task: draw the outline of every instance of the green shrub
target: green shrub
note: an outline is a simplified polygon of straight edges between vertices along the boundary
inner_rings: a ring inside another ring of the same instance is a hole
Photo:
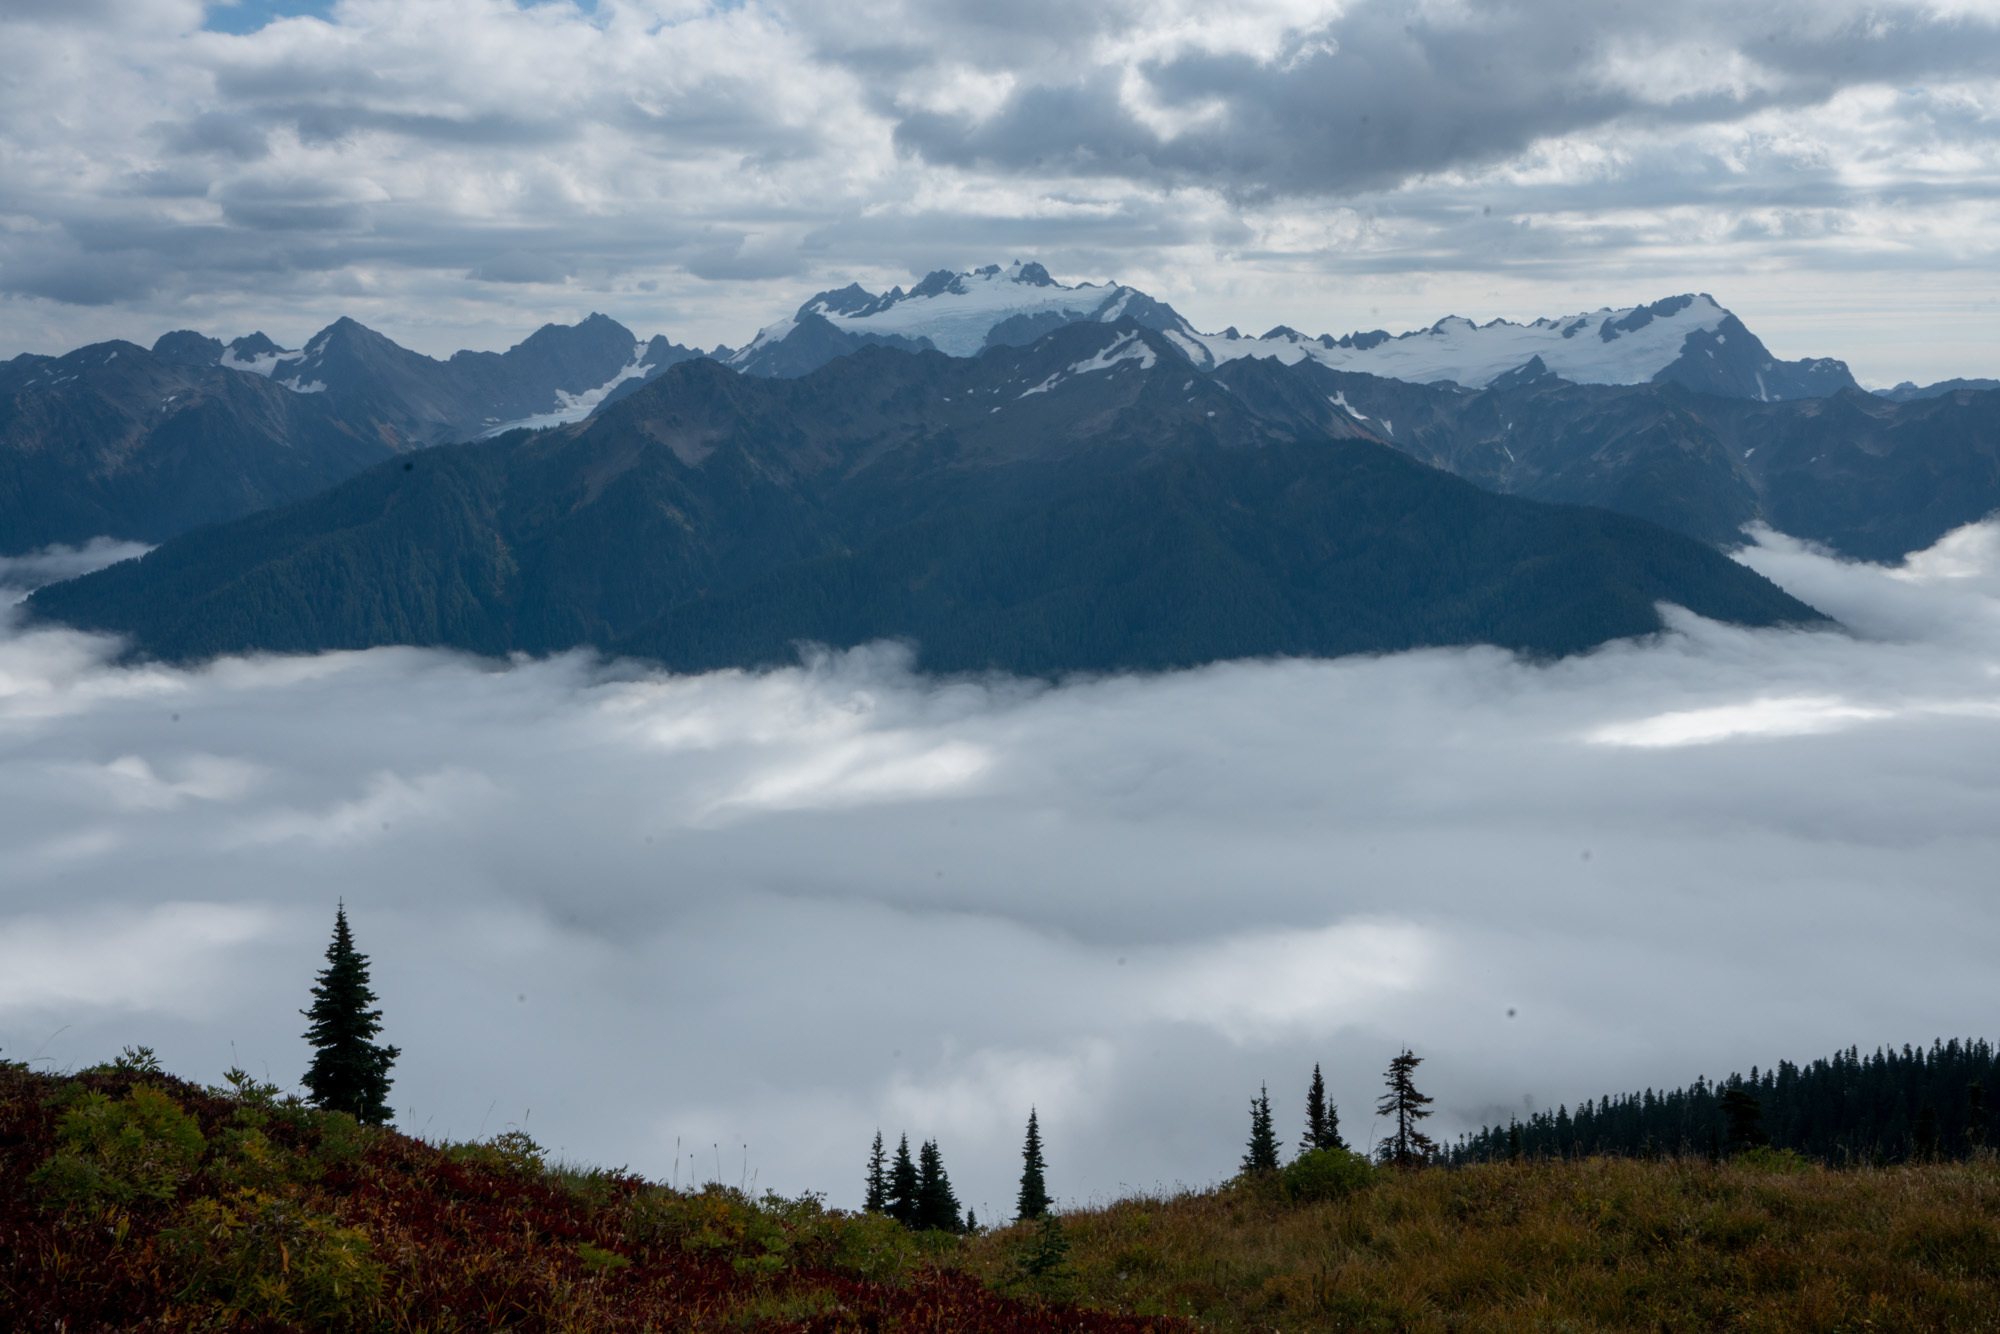
[[[612,1272],[629,1267],[632,1262],[628,1257],[585,1240],[577,1243],[577,1255],[589,1271],[602,1273]]]
[[[343,1329],[370,1328],[368,1317],[383,1293],[384,1273],[364,1232],[310,1212],[294,1201],[253,1190],[239,1190],[226,1199],[206,1198],[192,1202],[182,1213],[180,1224],[162,1234],[162,1251],[184,1284],[183,1298],[205,1298],[236,1314],[256,1320]]]
[[[85,1205],[102,1201],[167,1200],[194,1170],[206,1147],[197,1122],[163,1090],[142,1084],[117,1101],[97,1091],[84,1092],[63,1115],[57,1132],[58,1150],[30,1178],[60,1206]]]
[[[1377,1178],[1377,1169],[1366,1159],[1345,1149],[1334,1148],[1309,1151],[1302,1154],[1282,1170],[1281,1178],[1285,1199],[1298,1204],[1339,1200],[1371,1186]]]
[[[240,1067],[232,1067],[224,1072],[222,1084],[211,1087],[210,1092],[237,1102],[243,1106],[269,1109],[277,1105],[281,1096],[281,1091],[276,1084],[258,1080]]]
[[[1074,1295],[1076,1275],[1069,1258],[1071,1246],[1059,1216],[1051,1212],[1045,1214],[1029,1229],[1016,1229],[1021,1233],[1010,1245],[1010,1270],[1004,1282],[1005,1288],[1018,1294],[1029,1294],[1046,1300],[1067,1301]]]
[[[163,1068],[154,1049],[149,1046],[126,1046],[110,1065],[112,1072],[156,1075],[163,1073]]]
[[[451,1146],[447,1151],[449,1157],[458,1162],[494,1170],[530,1176],[540,1176],[548,1170],[546,1151],[526,1132],[516,1129],[503,1132],[485,1141]]]
[[[881,1214],[859,1214],[839,1218],[835,1245],[829,1267],[870,1280],[894,1281],[916,1269],[928,1254],[918,1235],[895,1220]]]
[[[1797,1174],[1812,1171],[1815,1165],[1796,1151],[1788,1149],[1776,1149],[1769,1146],[1759,1146],[1742,1151],[1732,1160],[1735,1165],[1762,1172],[1781,1174]]]
[[[381,1128],[365,1125],[349,1113],[337,1111],[319,1111],[313,1115],[313,1126],[319,1133],[311,1151],[312,1161],[321,1169],[354,1165],[364,1158],[368,1150],[382,1135]]]
[[[219,1151],[209,1170],[213,1178],[227,1185],[256,1190],[278,1190],[285,1186],[301,1163],[297,1156],[277,1149],[260,1129],[231,1127],[221,1131]]]

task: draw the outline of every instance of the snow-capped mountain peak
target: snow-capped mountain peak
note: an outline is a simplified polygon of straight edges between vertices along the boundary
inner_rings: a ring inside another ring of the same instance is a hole
[[[1247,356],[1268,357],[1290,364],[1310,359],[1335,368],[1418,382],[1448,381],[1477,389],[1539,357],[1550,373],[1580,383],[1628,384],[1649,381],[1680,357],[1690,333],[1717,331],[1731,316],[1711,296],[1681,295],[1648,305],[1536,320],[1526,324],[1496,318],[1482,325],[1459,315],[1446,315],[1427,328],[1392,337],[1384,331],[1311,339],[1283,326],[1260,338],[1194,334],[1210,365]]]
[[[1539,361],[1539,373],[1578,383],[1625,385],[1668,380],[1702,392],[1767,400],[1822,395],[1854,386],[1845,364],[1829,359],[1778,361],[1738,319],[1707,293],[1679,295],[1643,305],[1537,319],[1525,324],[1499,318],[1481,324],[1457,315],[1443,317],[1427,328],[1394,336],[1381,330],[1312,339],[1281,325],[1260,338],[1244,338],[1232,328],[1215,335],[1187,332],[1184,348],[1198,365],[1210,367],[1245,357],[1272,358],[1288,365],[1311,359],[1332,368],[1421,383],[1449,382],[1478,390]]]
[[[957,356],[969,356],[996,344],[1019,345],[1064,324],[1087,320],[1107,322],[1136,317],[1143,323],[1182,324],[1178,316],[1134,289],[1114,284],[1061,284],[1040,263],[1016,261],[1006,266],[992,264],[961,272],[937,269],[906,291],[899,286],[877,295],[855,284],[820,293],[803,304],[793,319],[769,326],[736,359],[742,363],[756,347],[780,341],[811,316],[825,319],[837,332],[903,340]]]
[[[1164,334],[1201,369],[1252,356],[1292,364],[1310,360],[1333,368],[1422,383],[1449,382],[1477,390],[1538,360],[1541,374],[1579,383],[1630,384],[1669,379],[1701,392],[1765,399],[1820,395],[1852,385],[1839,362],[1779,362],[1733,315],[1707,294],[1683,294],[1647,304],[1517,322],[1498,318],[1482,323],[1454,314],[1400,336],[1381,330],[1312,337],[1281,323],[1261,336],[1246,336],[1233,326],[1216,333],[1201,333],[1171,307],[1125,284],[1061,283],[1039,263],[1018,261],[960,271],[936,270],[909,288],[876,293],[856,284],[821,292],[801,305],[793,317],[768,326],[727,362],[752,374],[799,375],[866,342],[970,357],[997,345],[1025,345],[1068,323],[1131,321]]]

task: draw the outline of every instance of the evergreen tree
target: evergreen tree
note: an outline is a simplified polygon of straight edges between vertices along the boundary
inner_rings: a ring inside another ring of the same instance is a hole
[[[1768,1137],[1762,1127],[1762,1108],[1758,1098],[1739,1082],[1734,1082],[1722,1092],[1717,1105],[1725,1121],[1728,1152],[1732,1154],[1751,1148],[1768,1144]]]
[[[1017,1218],[1031,1222],[1040,1218],[1047,1212],[1051,1202],[1045,1187],[1045,1167],[1036,1111],[1031,1107],[1023,1151],[1024,1165],[1020,1181],[1017,1205]]]
[[[333,937],[325,955],[327,962],[312,990],[313,1004],[300,1013],[311,1021],[305,1037],[316,1051],[302,1081],[318,1107],[349,1113],[365,1124],[385,1124],[393,1114],[385,1101],[392,1082],[388,1073],[400,1049],[373,1042],[381,1028],[381,1011],[372,1008],[376,998],[369,986],[368,959],[356,950],[342,902],[337,911]]]
[[[918,1174],[904,1133],[900,1138],[889,1176],[888,1191],[884,1212],[907,1227],[917,1227],[918,1207]]]
[[[1421,1164],[1436,1151],[1436,1144],[1417,1128],[1417,1122],[1431,1115],[1429,1105],[1433,1099],[1418,1092],[1413,1083],[1413,1071],[1423,1061],[1406,1048],[1391,1064],[1385,1075],[1387,1089],[1376,1110],[1378,1115],[1393,1116],[1395,1128],[1383,1151],[1385,1160],[1399,1167],[1411,1167]]]
[[[921,1230],[936,1230],[955,1233],[963,1230],[958,1202],[941,1159],[941,1155],[935,1140],[925,1140],[920,1148],[917,1166],[918,1181],[915,1227]]]
[[[866,1177],[865,1212],[878,1215],[886,1210],[888,1183],[884,1145],[879,1128],[875,1133],[868,1162]]]
[[[1986,1124],[1987,1118],[1984,1087],[1979,1081],[1973,1081],[1966,1086],[1966,1139],[1969,1147],[1975,1151],[1983,1147],[1986,1137]]]
[[[1316,1062],[1307,1097],[1306,1129],[1301,1141],[1301,1151],[1309,1151],[1346,1148],[1339,1135],[1337,1108],[1328,1102],[1320,1066]]]
[[[1241,1169],[1246,1174],[1278,1170],[1279,1165],[1277,1142],[1275,1136],[1267,1086],[1260,1086],[1260,1095],[1251,1101],[1251,1131]]]

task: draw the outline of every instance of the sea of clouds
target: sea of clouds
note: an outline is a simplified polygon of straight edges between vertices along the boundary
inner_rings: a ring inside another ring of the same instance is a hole
[[[392,1100],[405,1130],[464,1138],[520,1126],[567,1158],[857,1200],[870,1135],[937,1137],[963,1196],[988,1220],[1008,1213],[1028,1107],[1039,1107],[1055,1193],[1067,1200],[1228,1176],[1240,1156],[1250,1097],[1268,1080],[1283,1134],[1295,1138],[1312,1063],[1322,1063],[1349,1139],[1369,1140],[1381,1069],[1404,1044],[1418,1052],[1444,1135],[1528,1109],[1843,1049],[1994,1031],[2000,811],[2000,522],[1960,530],[1896,569],[1846,563],[1766,533],[1743,559],[1845,624],[1837,631],[1742,631],[1671,612],[1669,633],[1542,665],[1483,648],[1318,662],[1244,662],[1167,675],[1047,683],[923,678],[889,647],[823,656],[790,670],[677,677],[579,655],[500,664],[416,649],[221,661],[194,671],[121,663],[108,640],[0,618],[0,1054],[64,1070],[150,1043],[173,1071],[211,1081],[233,1063],[291,1086],[306,1061],[299,1011],[344,898],[401,1054]],[[24,588],[133,551],[105,545],[0,562],[0,584]]]

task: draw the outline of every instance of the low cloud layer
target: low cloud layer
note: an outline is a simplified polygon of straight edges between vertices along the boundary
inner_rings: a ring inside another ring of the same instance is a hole
[[[1057,1193],[1067,1199],[1228,1175],[1241,1151],[1248,1097],[1269,1080],[1283,1132],[1295,1137],[1311,1064],[1323,1063],[1349,1137],[1368,1140],[1380,1069],[1404,1043],[1419,1051],[1445,1134],[1532,1107],[1832,1051],[1991,1030],[2000,825],[2000,524],[1963,530],[1896,570],[1844,564],[1769,535],[1748,560],[1848,625],[1850,633],[1744,632],[1676,615],[1672,633],[1539,667],[1487,649],[1325,662],[1271,662],[1061,684],[920,679],[891,650],[857,650],[782,672],[675,678],[575,657],[502,666],[411,650],[216,663],[197,672],[111,665],[105,642],[57,629],[7,629],[0,655],[0,1049],[62,1069],[150,1042],[176,1071],[211,1080],[233,1062],[290,1085],[305,1063],[299,1010],[344,896],[402,1055],[393,1100],[405,1129],[464,1137],[520,1125],[572,1158],[858,1198],[860,1161],[873,1130],[938,1138],[963,1193],[985,1218],[1007,1211],[1027,1108],[1039,1107]]]
[[[784,0],[324,0],[34,2],[0,15],[0,356],[192,324],[229,337],[261,324],[292,346],[338,314],[352,314],[425,351],[507,345],[541,321],[599,310],[690,343],[737,343],[821,285],[903,282],[929,268],[1038,257],[1064,278],[1124,279],[1176,303],[1204,327],[1409,328],[1448,314],[1528,318],[1710,289],[1786,355],[1844,355],[1868,381],[1990,374],[2000,315],[1984,276],[2000,265],[2000,11],[1988,0],[1789,0],[1761,5],[1327,0],[982,5],[956,0],[862,0],[832,7]]]

